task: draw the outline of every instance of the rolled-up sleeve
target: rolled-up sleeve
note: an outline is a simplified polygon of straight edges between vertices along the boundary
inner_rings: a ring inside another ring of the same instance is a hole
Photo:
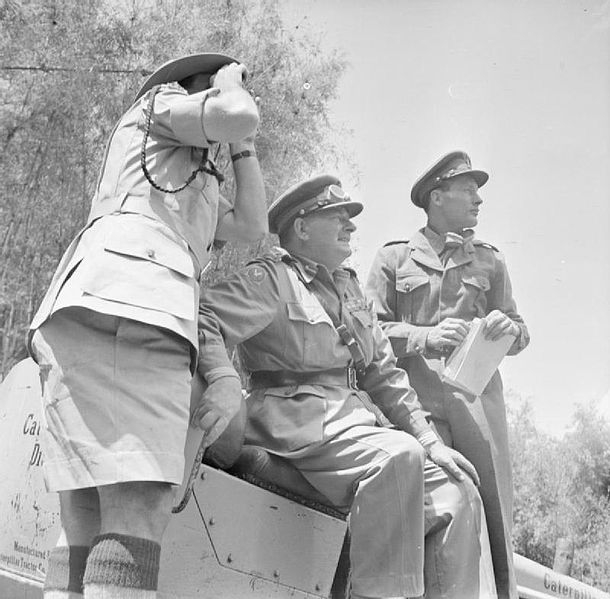
[[[204,108],[206,100],[211,94],[213,88],[189,95],[182,87],[175,83],[171,83],[162,86],[154,98],[154,106],[151,121],[151,131],[176,145],[197,147],[204,148],[210,145],[204,129]],[[150,102],[153,92],[149,92],[146,102]]]

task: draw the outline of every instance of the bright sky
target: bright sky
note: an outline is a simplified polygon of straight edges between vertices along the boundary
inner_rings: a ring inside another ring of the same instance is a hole
[[[490,180],[480,192],[484,201],[476,236],[497,246],[506,257],[518,306],[531,331],[532,343],[521,355],[505,359],[502,370],[506,387],[531,400],[538,425],[549,432],[560,433],[569,422],[575,403],[593,400],[610,416],[610,24],[610,0],[532,0],[528,2],[489,0],[284,0],[287,24],[307,23],[309,31],[320,31],[327,45],[341,50],[351,65],[340,82],[339,99],[333,107],[334,120],[352,129],[353,135],[340,141],[360,170],[357,179],[346,169],[339,174],[354,198],[365,203],[365,212],[357,220],[355,267],[364,281],[375,252],[386,240],[405,239],[424,223],[424,214],[410,203],[409,191],[416,178],[443,154],[456,148],[468,151],[475,167],[490,172]]]

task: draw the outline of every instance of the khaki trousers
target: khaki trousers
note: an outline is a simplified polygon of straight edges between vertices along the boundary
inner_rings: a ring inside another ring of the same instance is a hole
[[[494,565],[498,596],[502,599],[517,599],[517,592],[513,561],[512,533],[513,503],[512,475],[505,408],[499,376],[497,372],[483,396],[474,398],[464,396],[446,387],[442,410],[435,410],[433,406],[428,406],[425,397],[420,396],[424,409],[431,407],[431,420],[446,444],[456,449],[473,463],[481,479],[480,494],[483,502],[490,535],[490,543]]]
[[[339,507],[351,506],[350,512],[352,584],[353,593],[367,597],[420,597],[425,592],[425,598],[478,599],[495,599],[496,595],[485,519],[479,494],[470,480],[460,483],[451,479],[437,466],[425,461],[424,450],[413,437],[401,431],[372,426],[353,426],[336,435],[308,448],[307,454],[295,456],[285,455],[312,485]]]

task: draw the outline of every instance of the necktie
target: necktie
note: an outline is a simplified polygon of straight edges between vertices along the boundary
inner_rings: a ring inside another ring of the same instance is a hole
[[[444,245],[443,249],[439,255],[439,257],[444,267],[450,258],[459,247],[463,246],[464,242],[464,238],[460,235],[456,233],[452,232],[447,232],[445,235]]]
[[[445,234],[444,247],[443,251],[450,250],[454,250],[458,247],[462,246],[465,240],[460,234],[450,231]]]

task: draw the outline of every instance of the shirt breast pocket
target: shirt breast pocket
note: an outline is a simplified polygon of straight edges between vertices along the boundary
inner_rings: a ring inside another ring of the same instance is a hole
[[[109,236],[102,247],[83,262],[89,262],[88,275],[83,278],[82,287],[84,293],[112,301],[171,314],[181,319],[194,320],[197,302],[198,286],[195,276],[195,268],[188,251],[166,237],[160,232],[151,230],[144,236],[131,237],[117,234]]]
[[[332,353],[329,346],[329,341],[332,337],[331,333],[334,329],[331,319],[318,301],[313,297],[303,297],[300,302],[290,302],[286,303],[288,319],[288,324],[295,333],[297,340],[297,344],[301,346],[303,365],[317,365],[331,359]],[[294,338],[292,334],[288,334],[287,339]]]
[[[462,295],[461,302],[463,302],[467,311],[474,316],[482,317],[486,315],[487,301],[486,293],[490,288],[490,281],[485,273],[465,273],[462,277]]]
[[[397,313],[397,318],[407,322],[415,322],[419,308],[426,305],[430,294],[430,276],[422,270],[418,269],[397,272],[396,279]]]

